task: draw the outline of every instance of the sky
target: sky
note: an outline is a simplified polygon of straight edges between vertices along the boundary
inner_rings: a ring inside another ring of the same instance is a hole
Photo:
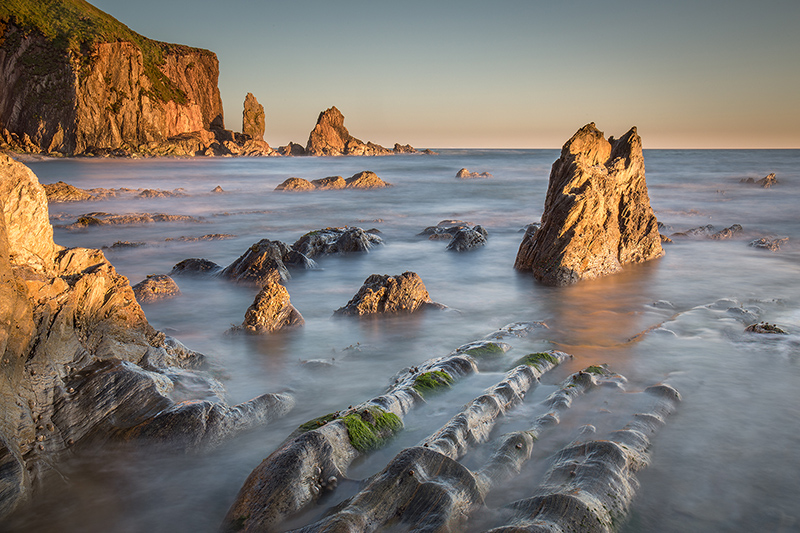
[[[293,2],[260,0],[88,0],[139,33],[154,39],[214,50],[220,60],[220,87],[227,128],[240,131],[243,100],[250,91],[266,109],[266,140],[273,148],[293,141],[304,146],[320,112],[334,105],[345,115],[345,125],[354,137],[390,147],[396,142],[420,148],[558,148],[580,127],[592,121],[608,136],[618,137],[636,125],[645,148],[800,148],[800,0],[673,0],[669,1],[573,0],[424,0],[297,0]]]

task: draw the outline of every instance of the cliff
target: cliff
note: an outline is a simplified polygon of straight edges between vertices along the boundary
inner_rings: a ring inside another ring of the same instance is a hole
[[[548,285],[566,285],[585,279],[592,279],[619,271],[625,264],[643,262],[662,256],[663,252],[656,218],[651,207],[645,179],[645,169],[641,141],[634,127],[619,139],[606,139],[593,122],[578,130],[564,145],[560,157],[552,166],[540,229],[526,232],[517,254],[515,269],[532,272],[536,279]]]
[[[217,56],[210,51],[154,41],[137,34],[112,17],[81,0],[53,0],[44,5],[33,0],[17,0],[0,4],[0,103],[0,130],[4,130],[5,142],[19,149],[71,155],[118,150],[146,153],[171,138],[193,132],[223,128],[222,103],[217,85],[219,73]]]

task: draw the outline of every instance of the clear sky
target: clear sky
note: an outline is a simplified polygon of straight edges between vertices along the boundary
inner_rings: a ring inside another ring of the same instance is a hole
[[[334,105],[344,113],[346,126],[355,137],[391,147],[395,141],[419,147],[559,148],[581,126],[593,120],[606,135],[620,136],[635,124],[646,148],[800,148],[800,0],[635,0],[479,0],[337,0],[268,1],[262,0],[88,0],[146,37],[210,49],[218,55],[226,128],[240,130],[243,99],[251,91],[266,109],[266,141],[274,147],[293,141],[304,145],[320,111]]]

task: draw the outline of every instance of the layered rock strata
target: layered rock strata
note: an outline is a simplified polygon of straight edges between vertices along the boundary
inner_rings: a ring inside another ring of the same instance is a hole
[[[634,127],[619,139],[606,139],[593,122],[582,128],[564,144],[560,158],[552,165],[541,228],[532,234],[527,233],[520,246],[515,263],[515,269],[532,272],[536,279],[547,285],[565,285],[618,272],[626,264],[643,262],[662,256],[663,252],[656,219],[651,208],[645,180],[645,171],[641,140]]]
[[[150,327],[127,279],[117,273],[99,250],[62,248],[53,242],[44,190],[30,169],[0,153],[0,517],[11,511],[34,492],[72,451],[107,443],[142,439],[190,448],[214,444],[230,433],[289,411],[294,401],[288,396],[268,394],[231,408],[215,396],[222,386],[203,372],[185,370],[201,365],[204,357]],[[206,391],[191,399],[174,395],[183,379],[207,383]]]

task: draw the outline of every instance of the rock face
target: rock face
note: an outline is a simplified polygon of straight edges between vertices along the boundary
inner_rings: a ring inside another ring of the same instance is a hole
[[[288,292],[283,285],[271,281],[266,283],[257,295],[253,303],[246,311],[243,324],[238,328],[253,334],[271,333],[289,327],[303,326],[304,322],[302,315],[291,304]]]
[[[243,120],[242,133],[250,137],[254,140],[263,141],[265,129],[265,115],[263,107],[251,93],[247,93],[243,106]]]
[[[357,227],[327,228],[310,232],[301,237],[292,245],[292,249],[309,258],[325,254],[359,252],[366,252],[374,246],[383,244],[383,240],[378,236]]]
[[[0,79],[6,89],[0,95],[0,125],[20,139],[29,139],[36,150],[70,155],[116,150],[141,151],[180,135],[223,127],[222,103],[217,85],[219,71],[217,56],[209,51],[150,40],[135,33],[105,13],[95,10],[80,12],[65,5],[60,8],[67,18],[62,26],[106,28],[104,33],[91,34],[91,30],[79,35],[59,28],[24,11],[24,1],[20,6],[0,8],[0,20],[5,20],[0,57]]]
[[[178,369],[198,366],[204,357],[150,327],[126,278],[117,273],[99,250],[65,249],[53,243],[44,189],[28,168],[0,153],[0,518],[13,510],[23,500],[31,496],[37,486],[57,464],[75,450],[100,445],[108,440],[123,441],[143,438],[195,447],[215,442],[231,432],[288,411],[293,399],[284,395],[266,395],[230,408],[209,394],[185,402],[172,397],[172,392],[181,376],[208,383],[208,391],[219,390],[219,383],[203,374]]]
[[[171,277],[167,275],[150,275],[144,280],[133,287],[133,291],[137,299],[141,303],[152,303],[160,300],[174,298],[181,294],[179,287]]]
[[[651,207],[645,181],[645,170],[640,139],[634,127],[621,138],[606,140],[593,122],[579,130],[562,148],[561,157],[552,165],[541,228],[533,233],[526,233],[517,255],[515,269],[532,271],[536,279],[548,285],[565,285],[617,272],[626,264],[647,261],[663,255],[657,223]]]
[[[352,136],[344,125],[344,115],[334,106],[320,113],[316,124],[309,137],[305,150],[305,155],[322,156],[336,156],[347,155],[362,156],[389,155],[397,153],[417,153],[410,145],[395,144],[395,150],[389,149],[371,142],[366,143]]]
[[[415,272],[404,272],[403,274],[396,276],[374,274],[368,277],[359,291],[346,305],[335,311],[335,315],[350,315],[359,316],[377,314],[412,313],[426,307],[442,308],[443,306],[432,301],[426,288],[420,277]]]

